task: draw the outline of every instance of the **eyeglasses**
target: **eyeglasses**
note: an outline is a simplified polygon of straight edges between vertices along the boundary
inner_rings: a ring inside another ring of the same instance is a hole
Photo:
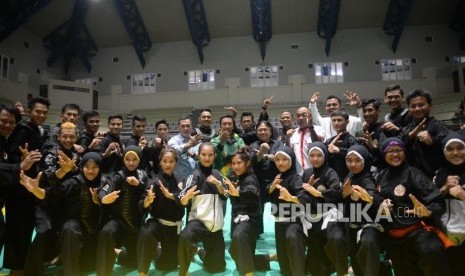
[[[386,155],[390,155],[390,156],[394,155],[399,154],[399,155],[404,153],[404,150],[400,149],[396,149],[392,150],[389,150],[385,152]]]

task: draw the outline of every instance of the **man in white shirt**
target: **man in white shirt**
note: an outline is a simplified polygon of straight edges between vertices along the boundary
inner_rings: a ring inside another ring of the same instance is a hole
[[[320,126],[324,129],[325,135],[324,134],[325,140],[334,136],[337,134],[336,130],[332,128],[330,115],[333,111],[337,109],[341,109],[341,100],[337,97],[332,95],[327,97],[325,104],[325,109],[328,117],[322,117],[319,112],[316,102],[320,96],[320,92],[315,92],[312,96],[309,103],[309,108],[313,115],[313,124],[316,126]],[[343,94],[348,100],[349,105],[353,106],[357,108],[358,117],[353,116],[349,115],[349,122],[347,127],[347,131],[352,135],[355,136],[358,131],[362,129],[363,123],[364,122],[363,115],[363,111],[361,107],[361,103],[360,99],[356,93],[348,91],[347,94]]]
[[[324,137],[324,129],[318,126],[314,126],[312,123],[312,112],[308,108],[304,107],[299,107],[296,112],[296,121],[299,127],[293,130],[288,131],[288,141],[287,145],[293,149],[296,155],[297,162],[296,166],[298,174],[302,175],[304,170],[311,167],[308,156],[309,144],[316,141],[323,141]]]

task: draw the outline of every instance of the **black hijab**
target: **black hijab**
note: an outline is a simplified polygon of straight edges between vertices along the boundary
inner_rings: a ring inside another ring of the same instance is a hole
[[[309,143],[308,149],[309,147],[308,155],[310,155],[311,151],[316,150],[320,151],[323,155],[324,161],[322,165],[318,168],[313,167],[311,168],[312,172],[310,175],[313,174],[315,175],[315,179],[316,179],[323,175],[325,172],[329,167],[328,159],[329,155],[327,148],[325,144],[319,141],[318,141],[310,144]]]
[[[100,184],[102,172],[101,165],[103,160],[102,159],[101,155],[95,152],[88,152],[82,157],[79,168],[84,180],[89,187],[98,187]],[[88,180],[83,172],[84,167],[89,161],[93,161],[99,168],[99,172],[97,176],[92,180]]]
[[[437,173],[435,183],[442,184],[446,182],[448,176],[452,175],[456,175],[460,177],[460,183],[465,183],[465,162],[459,165],[455,165],[449,162],[446,157],[446,165],[441,169]],[[455,141],[461,143],[465,145],[465,137],[462,135],[454,132],[450,132],[444,139],[442,143],[442,148],[444,152],[448,144]]]
[[[282,155],[289,159],[291,163],[291,167],[285,172],[280,172],[281,176],[281,179],[285,182],[287,181],[297,174],[296,163],[296,159],[294,151],[290,148],[288,147],[284,147],[275,153],[275,157],[278,155]]]
[[[364,166],[362,171],[356,174],[349,172],[347,178],[349,178],[351,183],[352,183],[356,184],[361,182],[363,178],[369,177],[373,177],[371,175],[372,159],[371,155],[365,146],[359,145],[352,145],[347,151],[346,159],[349,154],[354,154],[358,156],[363,162],[363,166]]]

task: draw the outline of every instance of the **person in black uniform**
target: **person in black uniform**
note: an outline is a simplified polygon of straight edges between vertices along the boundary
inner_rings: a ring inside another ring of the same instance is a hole
[[[267,121],[260,121],[256,126],[258,140],[250,145],[250,148],[253,149],[252,156],[252,162],[253,170],[259,181],[261,218],[258,222],[260,230],[260,233],[263,233],[263,216],[265,203],[270,201],[267,187],[279,173],[279,172],[274,163],[274,154],[285,146],[282,141],[272,140],[272,125]]]
[[[224,216],[223,207],[226,199],[222,181],[222,174],[217,170],[213,169],[213,164],[215,157],[215,147],[210,143],[206,142],[201,144],[198,151],[199,161],[199,168],[194,171],[187,179],[185,187],[181,192],[179,196],[181,204],[186,205],[189,203],[189,209],[188,221],[179,238],[178,252],[179,268],[179,275],[187,275],[191,261],[197,247],[196,242],[202,242],[206,254],[202,256],[204,267],[208,272],[213,273],[224,271],[226,266],[225,257],[225,244],[223,234]]]
[[[384,231],[381,225],[376,221],[378,208],[382,200],[378,193],[374,179],[370,171],[372,163],[370,154],[364,146],[360,145],[351,146],[347,151],[346,162],[349,172],[342,187],[342,193],[344,205],[344,212],[345,216],[350,218],[348,225],[348,234],[349,253],[353,270],[356,275],[379,275],[381,268],[380,254],[381,252],[381,233]],[[353,220],[353,218],[361,218],[358,220]]]
[[[178,197],[182,186],[182,180],[174,174],[174,170],[178,156],[176,151],[172,149],[163,149],[160,155],[160,160],[161,172],[148,184],[153,187],[153,196],[150,194],[144,195],[139,204],[144,213],[149,213],[150,217],[141,228],[138,239],[137,246],[137,258],[139,275],[147,275],[152,260],[156,257],[156,269],[163,271],[168,271],[175,270],[178,265],[178,257],[177,252],[179,236],[185,211],[185,207],[180,204]],[[157,253],[157,243],[161,242],[161,252]]]
[[[311,195],[310,208],[310,214],[313,222],[307,240],[307,248],[306,271],[316,276],[330,275],[335,270],[340,275],[347,273],[347,265],[346,242],[343,229],[343,225],[337,221],[338,214],[336,209],[322,210],[321,206],[326,203],[336,204],[342,202],[341,191],[341,182],[336,172],[328,165],[328,152],[326,146],[320,141],[309,144],[309,159],[312,167],[304,171],[303,177],[303,188]]]
[[[63,203],[60,198],[54,197],[49,197],[46,201],[42,200],[38,200],[35,207],[35,230],[36,234],[32,243],[28,251],[25,263],[24,275],[42,275],[45,262],[53,259],[58,254],[57,237],[64,222]],[[40,184],[41,189],[56,186],[75,175],[77,172],[78,155],[73,146],[77,140],[77,128],[72,122],[65,122],[60,125],[60,130],[58,134],[58,144],[51,144],[43,153],[43,157],[39,165],[39,170],[45,174]]]
[[[211,128],[212,120],[212,113],[210,109],[204,109],[202,110],[201,110],[198,118],[199,126],[199,127],[193,129],[191,136],[194,136],[200,134],[201,136],[201,141],[204,142],[210,142],[212,138],[216,136],[217,134],[215,130]]]
[[[391,107],[391,112],[385,115],[383,124],[382,128],[388,137],[394,137],[400,134],[403,128],[410,124],[412,121],[412,117],[409,113],[409,109],[402,106],[404,99],[404,90],[397,84],[393,84],[386,87],[384,94],[384,102]]]
[[[293,150],[288,147],[284,147],[275,154],[275,163],[280,173],[269,186],[270,200],[273,206],[272,213],[275,217],[275,234],[277,255],[281,274],[285,275],[300,276],[305,274],[305,253],[307,232],[311,227],[311,223],[306,220],[304,212],[292,212],[292,210],[296,210],[298,205],[309,203],[311,198],[302,187],[302,177],[297,173],[296,166],[296,158]]]
[[[101,215],[97,194],[97,190],[102,184],[106,185],[106,178],[101,175],[100,168],[102,160],[100,155],[90,151],[83,156],[80,165],[80,173],[57,185],[50,186],[45,189],[39,187],[39,176],[35,179],[28,177],[23,173],[21,175],[21,182],[26,188],[40,199],[45,201],[58,199],[63,203],[60,207],[63,211],[63,218],[65,222],[63,226],[59,237],[60,243],[60,255],[63,265],[64,275],[78,275],[81,273],[95,270],[97,235],[100,227]]]
[[[78,141],[75,143],[79,145],[84,149],[82,155],[90,151],[95,151],[97,147],[100,143],[102,139],[98,132],[100,125],[100,116],[98,112],[94,110],[90,111],[84,112],[82,117],[84,124],[84,130],[79,134]]]
[[[433,230],[433,226],[437,226],[445,209],[444,199],[440,192],[421,170],[409,165],[406,159],[405,144],[397,138],[392,137],[386,139],[380,147],[381,153],[387,165],[378,175],[376,183],[380,186],[380,193],[384,200],[382,204],[384,213],[390,216],[391,220],[386,221],[383,226],[387,230],[386,241],[387,252],[392,261],[395,276],[420,275],[450,275],[450,271],[444,251],[444,245],[437,234]]]
[[[446,165],[438,170],[434,178],[434,184],[440,191],[444,195],[446,203],[446,210],[441,219],[443,225],[449,240],[453,242],[455,246],[451,246],[446,251],[448,261],[451,271],[451,275],[465,275],[465,267],[462,262],[465,255],[465,188],[465,136],[458,134],[454,132],[450,132],[443,142],[443,149],[445,157],[447,161]]]
[[[7,194],[5,205],[6,211],[5,246],[5,251],[3,263],[3,267],[9,269],[12,275],[21,275],[23,270],[27,253],[32,237],[34,225],[34,196],[27,191],[20,183],[17,177],[17,185],[13,185]],[[28,113],[29,117],[28,121],[17,125],[12,134],[8,137],[5,149],[9,163],[20,163],[22,159],[22,152],[19,147],[26,148],[26,143],[29,151],[41,150],[45,140],[46,134],[42,126],[46,120],[50,104],[48,99],[41,97],[35,97],[28,101]],[[32,167],[25,172],[28,176],[35,178],[38,173],[37,162]]]
[[[147,138],[145,137],[146,125],[147,125],[145,116],[134,115],[132,119],[132,133],[128,139],[124,143],[125,147],[132,145],[141,147],[141,161],[138,169],[145,170],[149,177],[152,177],[152,167],[149,161],[154,158],[155,151],[155,147],[149,147]]]
[[[140,148],[136,146],[128,146],[123,153],[123,161],[124,165],[121,170],[115,173],[108,184],[104,186],[99,190],[98,197],[104,208],[109,209],[110,220],[105,225],[98,235],[97,256],[97,275],[109,275],[113,269],[116,255],[118,255],[118,263],[127,267],[136,268],[137,260],[136,246],[138,233],[143,222],[143,216],[138,207],[138,203],[141,197],[146,193],[148,177],[145,171],[137,169],[140,162]],[[125,250],[117,249],[115,254],[115,244],[125,246]],[[153,195],[151,187],[148,192]]]
[[[103,158],[102,168],[102,173],[107,176],[111,176],[115,172],[121,169],[122,165],[122,153],[124,150],[124,146],[120,138],[120,134],[122,129],[123,123],[123,119],[121,115],[117,114],[113,114],[108,117],[108,123],[109,131],[104,136],[99,145],[96,149],[96,152],[100,153]]]

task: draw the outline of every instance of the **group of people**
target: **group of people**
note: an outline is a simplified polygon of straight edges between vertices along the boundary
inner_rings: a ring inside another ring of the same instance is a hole
[[[320,115],[318,107],[320,92],[313,93],[308,106],[298,108],[295,112],[283,111],[280,115],[281,128],[275,128],[268,120],[268,109],[273,97],[264,100],[257,124],[251,112],[241,113],[239,129],[235,124],[236,110],[232,107],[225,108],[232,112],[219,118],[220,130],[212,129],[212,112],[207,109],[200,111],[196,128],[189,116],[181,116],[178,121],[178,134],[169,137],[169,125],[164,119],[155,123],[156,135],[152,140],[145,135],[146,119],[140,115],[132,116],[132,134],[127,140],[120,137],[124,117],[117,114],[108,117],[108,133],[99,133],[100,117],[97,111],[82,112],[75,103],[62,106],[62,122],[46,132],[43,127],[50,104],[48,99],[36,97],[28,101],[27,119],[21,119],[19,109],[0,104],[0,195],[6,210],[6,222],[1,227],[4,246],[4,267],[10,269],[10,275],[44,275],[44,264],[62,262],[64,275],[76,275],[95,270],[98,275],[110,275],[115,263],[138,270],[139,275],[147,275],[152,259],[157,270],[166,271],[178,270],[180,275],[187,275],[194,256],[198,254],[206,271],[213,273],[224,271],[226,247],[223,230],[227,199],[231,205],[230,238],[229,252],[240,275],[253,275],[254,271],[269,269],[269,261],[277,261],[282,275],[347,275],[349,266],[355,275],[399,275],[463,275],[465,271],[461,261],[465,256],[465,135],[447,130],[447,126],[430,115],[432,100],[430,93],[420,89],[410,91],[405,98],[400,85],[391,85],[385,89],[384,101],[392,109],[384,118],[380,118],[380,101],[376,99],[361,100],[355,92],[344,93],[349,105],[357,109],[357,116],[348,115],[338,96],[330,96],[323,102],[327,116]],[[274,223],[276,254],[256,254],[256,243],[263,231],[265,202],[270,202]],[[78,132],[77,123],[81,116],[85,128]]]

